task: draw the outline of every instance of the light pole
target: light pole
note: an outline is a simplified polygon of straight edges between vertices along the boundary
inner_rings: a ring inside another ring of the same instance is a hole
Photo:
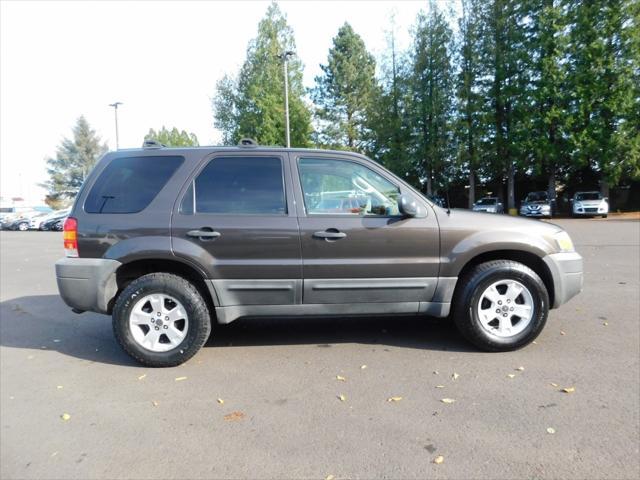
[[[115,117],[115,122],[116,142],[116,150],[120,149],[119,148],[119,144],[118,123],[118,106],[123,104],[122,103],[117,101],[109,105],[110,107],[114,107]]]
[[[277,57],[283,60],[284,80],[285,106],[285,123],[286,145],[287,148],[290,148],[290,136],[289,115],[288,92],[288,62],[294,55],[295,57],[295,52],[291,51],[287,51]]]

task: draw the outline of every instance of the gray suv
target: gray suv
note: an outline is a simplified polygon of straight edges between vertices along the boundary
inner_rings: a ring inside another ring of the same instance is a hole
[[[64,228],[65,257],[55,264],[59,293],[74,312],[92,311],[112,315],[115,336],[126,352],[146,366],[175,366],[191,358],[208,339],[213,323],[225,324],[244,317],[327,315],[378,315],[401,314],[452,318],[463,335],[482,350],[507,351],[524,346],[537,337],[547,320],[548,312],[580,292],[583,283],[582,261],[566,232],[554,225],[517,218],[439,208],[395,175],[364,156],[345,152],[301,149],[265,148],[250,144],[236,147],[168,148],[144,148],[106,153],[86,179]]]

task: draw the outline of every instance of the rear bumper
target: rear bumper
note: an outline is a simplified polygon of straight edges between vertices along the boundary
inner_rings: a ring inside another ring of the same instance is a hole
[[[75,258],[64,258],[57,261],[55,265],[57,283],[60,295],[66,304],[72,308],[83,311],[92,311],[107,314],[109,310],[109,303],[115,296],[117,292],[116,271],[121,263],[115,260],[105,259]]]
[[[547,255],[543,259],[550,271],[552,276],[554,287],[554,300],[552,308],[556,308],[563,304],[582,291],[583,283],[583,258],[576,252],[567,252]]]

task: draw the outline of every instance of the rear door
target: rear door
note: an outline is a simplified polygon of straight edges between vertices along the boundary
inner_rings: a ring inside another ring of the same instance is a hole
[[[382,169],[360,158],[333,154],[312,154],[298,153],[292,157],[293,178],[296,188],[302,247],[304,287],[303,301],[310,304],[327,303],[386,303],[427,302],[431,300],[436,286],[439,267],[439,235],[438,224],[433,211],[426,202],[418,199],[426,213],[422,218],[404,218],[398,213],[397,198],[402,193],[413,193]]]
[[[218,153],[206,159],[183,190],[181,199],[175,207],[172,222],[172,240],[175,254],[195,260],[213,280],[220,306],[249,305],[282,305],[300,303],[302,283],[301,254],[298,225],[291,190],[291,179],[286,156],[279,153],[240,153]]]

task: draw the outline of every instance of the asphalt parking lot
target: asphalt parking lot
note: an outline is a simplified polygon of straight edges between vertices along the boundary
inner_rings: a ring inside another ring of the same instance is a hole
[[[536,343],[516,353],[484,354],[467,345],[447,321],[418,318],[267,320],[242,321],[216,328],[206,347],[185,365],[170,369],[146,369],[132,362],[114,342],[109,317],[88,313],[76,316],[59,300],[52,265],[63,254],[60,232],[1,232],[0,237],[1,264],[0,319],[0,476],[4,478],[330,478],[613,478],[637,478],[640,474],[640,221],[608,220],[560,220],[585,258],[585,287],[582,294],[551,314],[548,324]]]

